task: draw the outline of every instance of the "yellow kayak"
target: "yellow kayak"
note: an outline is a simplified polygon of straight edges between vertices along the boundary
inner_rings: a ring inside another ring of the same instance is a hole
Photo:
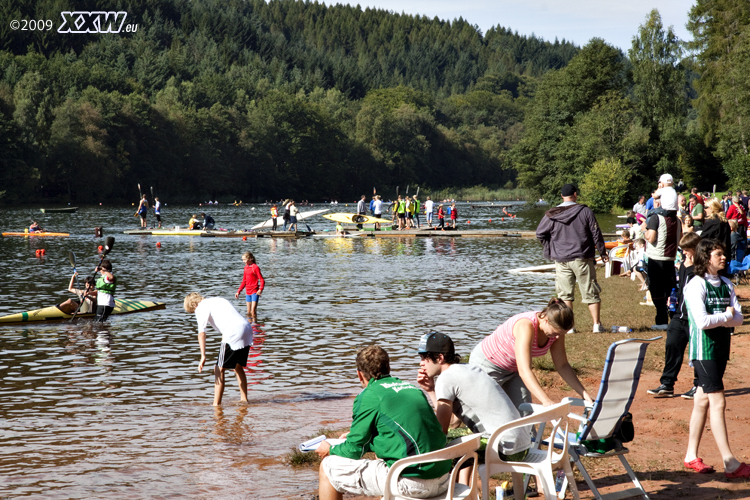
[[[350,213],[335,213],[333,214],[326,214],[321,216],[325,218],[337,222],[348,224],[373,224],[377,223],[384,224],[391,224],[392,220]]]
[[[35,237],[68,237],[70,233],[48,232],[38,232],[3,232],[1,236],[6,236]]]
[[[37,322],[50,322],[68,320],[73,316],[63,312],[54,306],[44,308],[0,317],[0,325],[13,325]],[[149,301],[140,301],[121,299],[115,299],[116,305],[111,315],[136,313],[161,309],[165,309],[165,303],[161,303]],[[95,313],[77,314],[75,318],[93,318]]]

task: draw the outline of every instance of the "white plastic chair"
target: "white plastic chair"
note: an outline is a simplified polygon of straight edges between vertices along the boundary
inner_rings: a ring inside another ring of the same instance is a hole
[[[479,467],[479,472],[482,482],[482,500],[489,500],[489,479],[492,475],[503,472],[511,472],[513,480],[515,500],[523,500],[525,496],[525,484],[522,474],[531,474],[536,476],[538,488],[542,490],[546,500],[552,500],[556,498],[554,470],[564,470],[575,499],[579,498],[569,458],[567,442],[557,451],[554,446],[549,446],[547,450],[532,448],[523,462],[506,462],[501,459],[498,452],[501,434],[514,428],[550,422],[552,426],[552,436],[556,433],[566,435],[568,427],[567,417],[570,410],[570,403],[564,402],[550,406],[528,405],[534,409],[535,413],[508,423],[495,430],[488,441],[485,457],[485,464]],[[564,489],[562,493],[564,499]]]
[[[404,458],[395,462],[390,468],[386,480],[383,500],[416,500],[410,497],[399,494],[397,484],[400,476],[404,469],[415,464],[421,464],[446,460],[450,460],[461,457],[451,472],[448,492],[443,495],[433,497],[427,500],[464,500],[479,500],[478,490],[476,481],[478,457],[476,451],[480,445],[481,434],[474,434],[455,439],[445,448],[432,452]],[[472,457],[474,460],[470,470],[470,486],[456,483],[461,465]]]

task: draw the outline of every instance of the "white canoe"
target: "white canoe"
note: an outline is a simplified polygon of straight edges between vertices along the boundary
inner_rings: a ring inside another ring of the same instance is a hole
[[[325,209],[321,210],[316,210],[304,212],[299,212],[296,217],[298,221],[306,219],[325,212],[330,211],[330,209]],[[254,226],[250,229],[257,230],[257,229],[272,228],[273,226],[273,220],[272,218],[260,224]],[[283,221],[282,217],[283,211],[282,211],[277,219],[278,225],[281,226],[283,225]]]

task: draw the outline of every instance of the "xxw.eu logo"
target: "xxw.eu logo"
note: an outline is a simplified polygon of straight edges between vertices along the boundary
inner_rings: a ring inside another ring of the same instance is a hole
[[[56,30],[60,33],[119,33],[124,29],[125,32],[137,32],[138,25],[125,24],[127,16],[127,12],[109,12],[97,11],[93,12],[77,11],[72,12],[66,11],[61,13],[63,21],[62,25]]]

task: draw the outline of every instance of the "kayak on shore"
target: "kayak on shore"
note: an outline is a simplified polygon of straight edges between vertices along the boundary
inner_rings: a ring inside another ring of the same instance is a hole
[[[0,326],[39,322],[51,322],[67,320],[72,318],[72,314],[68,314],[62,311],[57,306],[51,306],[44,308],[0,317]],[[141,312],[163,309],[166,307],[165,303],[154,302],[150,301],[141,301],[122,299],[115,299],[115,307],[111,315],[127,314]],[[93,313],[77,314],[75,318],[92,318],[96,315]]]

